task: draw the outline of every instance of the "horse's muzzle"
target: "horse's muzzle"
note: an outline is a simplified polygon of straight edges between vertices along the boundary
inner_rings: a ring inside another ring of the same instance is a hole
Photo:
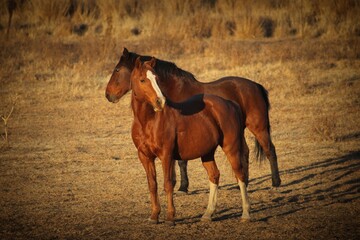
[[[119,101],[118,97],[115,95],[110,94],[106,93],[106,98],[107,98],[109,102],[115,103]]]

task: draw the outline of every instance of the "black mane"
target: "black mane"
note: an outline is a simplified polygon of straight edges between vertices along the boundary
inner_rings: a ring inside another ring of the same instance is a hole
[[[166,102],[166,103],[168,106],[177,110],[183,115],[192,115],[197,113],[201,111],[205,108],[205,104],[203,98],[204,98],[204,94],[197,94],[182,102],[173,102],[169,99],[167,97]]]
[[[176,66],[176,64],[172,62],[168,62],[163,60],[157,59],[156,63],[155,68],[156,73],[162,76],[166,79],[171,76],[168,75],[175,75],[180,78],[182,78],[191,81],[197,81],[194,75],[191,73],[180,68]]]
[[[177,67],[175,63],[162,60],[157,58],[156,60],[156,64],[154,68],[154,69],[159,76],[160,76],[162,80],[168,79],[173,77],[171,76],[175,76],[182,79],[182,81],[186,81],[197,82],[197,80],[193,74],[178,67]],[[132,52],[130,54],[130,59],[134,64],[136,59],[139,55],[142,62],[151,60],[152,56],[142,56]]]

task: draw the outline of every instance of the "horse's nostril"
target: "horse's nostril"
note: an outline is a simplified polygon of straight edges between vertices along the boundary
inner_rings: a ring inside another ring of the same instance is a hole
[[[156,101],[157,105],[160,106],[161,106],[161,99],[158,98]]]
[[[161,98],[157,98],[155,102],[156,102],[156,106],[160,109],[163,109],[165,104],[165,99]]]
[[[108,101],[112,101],[111,96],[110,94],[106,93],[105,95],[108,100]]]
[[[107,100],[108,98],[108,101],[113,103],[117,102],[118,99],[117,99],[116,95],[114,95],[106,93],[106,95],[105,93]]]
[[[156,101],[156,103],[159,108],[163,108],[164,104],[164,100],[161,98],[157,98]]]

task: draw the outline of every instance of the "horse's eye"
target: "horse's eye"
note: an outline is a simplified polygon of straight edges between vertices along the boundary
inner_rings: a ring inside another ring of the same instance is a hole
[[[140,82],[143,83],[146,81],[143,79],[141,79]]]
[[[119,68],[115,68],[115,71],[118,72],[119,72]]]

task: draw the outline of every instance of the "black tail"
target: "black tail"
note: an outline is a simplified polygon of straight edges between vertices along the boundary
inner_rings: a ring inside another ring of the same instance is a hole
[[[270,104],[268,96],[268,92],[262,85],[258,84],[257,84],[264,100],[267,108],[267,111],[271,110],[270,109]]]
[[[259,162],[263,162],[265,158],[265,154],[262,147],[261,146],[257,140],[256,138],[255,140],[255,144],[256,160]]]
[[[271,137],[269,115],[268,113],[270,109],[270,104],[268,96],[268,92],[262,85],[258,84],[259,89],[264,100],[266,105],[267,111],[266,117],[268,118],[268,130],[271,140]],[[256,157],[257,161],[263,162],[266,157],[265,153],[263,149],[257,140],[256,138],[255,140],[255,147]]]

